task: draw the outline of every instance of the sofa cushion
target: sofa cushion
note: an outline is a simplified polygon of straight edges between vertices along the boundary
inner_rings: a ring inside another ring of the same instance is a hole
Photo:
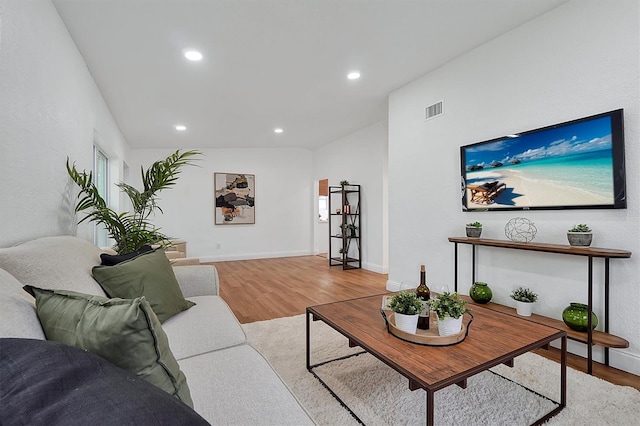
[[[66,236],[40,238],[8,248],[0,248],[0,268],[4,269],[25,285],[31,285],[35,287],[53,289],[65,289],[89,294],[106,295],[101,287],[96,283],[91,274],[92,267],[100,263],[100,249],[88,241],[78,237]]]
[[[185,267],[174,267],[174,273],[184,296],[190,298],[194,296],[215,295],[219,295],[219,279],[217,269],[212,265],[197,265]]]
[[[47,339],[61,342],[85,349],[106,359],[118,366],[139,376],[192,406],[192,402],[186,380],[170,350],[167,338],[156,316],[144,297],[133,299],[110,299],[63,290],[55,291],[26,286],[25,289],[35,297],[37,314]]]
[[[169,319],[162,326],[167,335],[173,353],[177,360],[236,345],[246,342],[246,336],[238,321],[224,300],[218,296],[197,296],[192,298],[198,305]]]
[[[43,331],[37,316],[33,298],[29,297],[22,289],[23,285],[11,275],[2,269],[0,269],[0,337],[18,337],[38,339],[45,339]]]
[[[176,314],[193,306],[194,303],[185,299],[181,291],[170,263],[162,248],[154,251],[142,254],[132,259],[120,263],[114,266],[94,266],[92,272],[94,277],[102,287],[108,296],[129,299],[145,296],[161,323]]]
[[[310,417],[264,357],[247,343],[236,346],[204,354],[179,361],[181,369],[189,376],[190,384],[194,390],[194,409],[207,420],[213,424],[244,425],[294,425],[298,426],[314,424]]]
[[[98,425],[102,424],[125,425],[208,425],[206,421],[189,407],[151,384],[89,352],[57,342],[41,340],[13,339],[0,339],[0,370],[2,374],[2,385],[0,389],[0,424],[7,426],[18,425]]]
[[[133,252],[124,254],[116,254],[102,253],[100,254],[101,264],[107,266],[113,266],[124,261],[132,259],[142,254],[153,250],[151,246],[145,245]]]

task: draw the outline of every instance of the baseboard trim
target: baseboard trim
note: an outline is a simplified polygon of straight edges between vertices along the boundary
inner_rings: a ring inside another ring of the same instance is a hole
[[[610,349],[610,365],[615,368],[625,371],[632,374],[640,376],[640,357],[636,354],[625,352],[623,350],[615,349]]]
[[[408,290],[408,288],[403,288],[401,283],[389,280],[388,280],[386,285],[386,289],[389,291],[393,291]],[[414,287],[410,288],[414,290],[418,283],[416,282]]]
[[[255,253],[243,254],[219,255],[199,256],[200,262],[217,262],[228,261],[247,260],[271,258],[290,257],[306,256],[313,255],[312,251],[303,250],[298,251],[282,252]]]
[[[389,271],[385,269],[382,265],[374,264],[366,262],[362,262],[362,268],[373,272],[381,274],[385,274]]]

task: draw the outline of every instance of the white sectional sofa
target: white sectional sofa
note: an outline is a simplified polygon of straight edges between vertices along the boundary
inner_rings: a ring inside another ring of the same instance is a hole
[[[168,338],[169,346],[187,380],[195,411],[211,424],[248,425],[306,425],[314,422],[263,356],[248,342],[241,326],[225,302],[218,294],[218,277],[215,267],[208,265],[173,267],[184,297],[197,305],[166,320],[161,326]],[[100,249],[78,237],[58,236],[42,238],[0,250],[0,338],[46,339],[35,311],[34,298],[22,289],[25,285],[54,290],[69,290],[92,295],[107,296],[92,276],[92,267],[100,264]],[[0,424],[11,424],[10,419],[2,418]]]

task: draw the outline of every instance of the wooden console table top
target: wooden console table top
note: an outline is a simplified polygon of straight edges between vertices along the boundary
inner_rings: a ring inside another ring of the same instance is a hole
[[[513,241],[478,238],[462,237],[448,237],[449,242],[506,248],[555,253],[562,253],[572,255],[611,258],[630,258],[632,253],[626,250],[592,247],[583,247],[557,244],[513,242]]]

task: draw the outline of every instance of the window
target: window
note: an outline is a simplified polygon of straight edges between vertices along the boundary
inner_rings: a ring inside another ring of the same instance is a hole
[[[93,183],[98,190],[98,192],[108,205],[109,201],[108,185],[109,179],[108,173],[109,165],[109,161],[107,157],[98,147],[94,145]],[[108,246],[108,234],[104,225],[95,223],[94,228],[94,244],[99,247],[104,247]]]
[[[328,197],[326,196],[319,196],[319,221],[322,222],[327,222],[328,220]]]
[[[319,181],[318,188],[319,197],[318,200],[318,212],[319,222],[328,222],[328,213],[329,215],[328,206],[328,179],[323,179]]]

